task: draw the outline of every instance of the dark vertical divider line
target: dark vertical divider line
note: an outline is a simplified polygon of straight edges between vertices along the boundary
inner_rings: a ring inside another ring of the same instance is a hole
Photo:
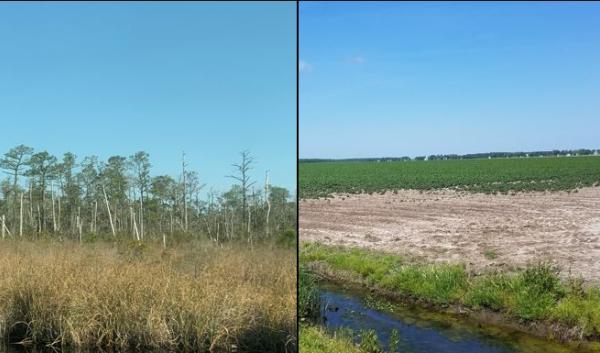
[[[296,71],[296,206],[297,210],[296,215],[296,257],[296,332],[296,340],[297,338],[296,348],[299,353],[300,348],[299,317],[298,298],[299,300],[299,251],[300,253],[299,244],[299,190],[300,187],[299,182],[299,17],[299,0],[296,0],[296,61],[295,65]]]

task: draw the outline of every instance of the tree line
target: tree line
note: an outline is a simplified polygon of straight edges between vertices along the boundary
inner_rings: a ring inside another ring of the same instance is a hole
[[[45,236],[68,237],[81,240],[89,236],[129,237],[141,241],[150,238],[165,240],[174,236],[192,238],[206,237],[218,243],[234,240],[244,240],[251,243],[259,239],[270,238],[296,228],[296,205],[287,189],[271,185],[268,172],[260,185],[249,176],[255,161],[248,151],[240,152],[240,162],[232,164],[232,174],[226,176],[235,182],[229,190],[221,193],[210,189],[207,199],[201,199],[200,192],[207,186],[201,183],[198,172],[188,169],[184,153],[181,157],[181,173],[177,178],[167,175],[151,175],[152,164],[148,153],[141,151],[127,157],[115,155],[102,162],[97,156],[88,156],[79,161],[74,153],[66,152],[60,159],[45,151],[36,152],[32,147],[20,145],[11,149],[0,158],[0,167],[8,176],[0,182],[0,226],[2,237]]]
[[[540,157],[578,156],[599,155],[600,150],[584,149],[575,149],[573,150],[553,150],[541,151],[519,152],[497,152],[479,153],[459,155],[455,154],[450,154],[432,155],[425,157],[424,156],[418,157],[422,160],[440,160],[463,159],[480,159],[484,158],[488,159],[499,158],[517,158]]]
[[[466,154],[441,154],[425,156],[417,156],[413,158],[408,156],[396,157],[384,157],[333,159],[301,159],[300,162],[305,163],[331,162],[338,161],[350,162],[354,161],[359,162],[390,162],[403,161],[448,160],[477,159],[508,158],[546,157],[573,156],[583,156],[600,155],[600,149],[583,149],[561,150],[556,150],[521,152],[490,152]]]

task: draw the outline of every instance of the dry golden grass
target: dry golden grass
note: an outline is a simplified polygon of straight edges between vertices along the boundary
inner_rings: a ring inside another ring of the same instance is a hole
[[[209,244],[188,243],[165,251],[158,246],[100,243],[79,245],[71,243],[3,241],[0,247],[0,317],[4,323],[4,335],[12,341],[34,344],[127,350],[156,348],[183,351],[212,352],[290,352],[296,349],[296,287],[295,250],[262,246],[253,250],[240,246],[217,248]]]

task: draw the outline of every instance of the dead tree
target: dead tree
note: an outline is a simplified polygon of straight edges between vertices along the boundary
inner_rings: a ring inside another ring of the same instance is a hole
[[[267,205],[266,220],[266,234],[267,238],[270,234],[270,231],[269,224],[271,208],[270,195],[269,171],[266,171],[264,191],[265,199]]]
[[[102,188],[106,204],[108,214],[111,228],[111,230],[113,237],[116,237],[116,235],[111,213],[110,206],[105,189],[104,185],[102,185]]]
[[[19,236],[22,237],[23,233],[23,194],[21,191],[20,200],[20,211],[19,230]]]
[[[185,152],[183,152],[182,155],[182,163],[183,193],[183,201],[184,223],[184,232],[188,232],[188,219],[187,198],[187,190],[186,173]]]
[[[242,208],[241,212],[242,218],[242,229],[246,222],[247,204],[248,192],[249,188],[256,183],[250,181],[249,171],[252,169],[252,164],[254,160],[249,151],[245,150],[240,153],[241,157],[241,164],[232,164],[237,175],[229,175],[228,177],[238,181],[241,185]]]
[[[54,195],[53,182],[51,182],[50,186],[51,190],[51,194],[52,210],[53,229],[53,232],[56,233],[57,229],[56,217],[55,210],[55,200]]]

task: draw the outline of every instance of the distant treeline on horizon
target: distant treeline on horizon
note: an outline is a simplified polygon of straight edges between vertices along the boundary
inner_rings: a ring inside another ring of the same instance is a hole
[[[419,156],[412,158],[408,156],[396,157],[382,157],[360,158],[330,159],[322,159],[316,158],[300,159],[300,162],[307,163],[325,162],[346,161],[348,162],[353,161],[403,161],[448,160],[475,159],[510,158],[542,157],[577,156],[581,156],[600,155],[600,149],[576,149],[574,150],[558,150],[544,151],[522,152],[496,152],[478,153],[458,155],[459,154],[443,154],[424,156]]]

